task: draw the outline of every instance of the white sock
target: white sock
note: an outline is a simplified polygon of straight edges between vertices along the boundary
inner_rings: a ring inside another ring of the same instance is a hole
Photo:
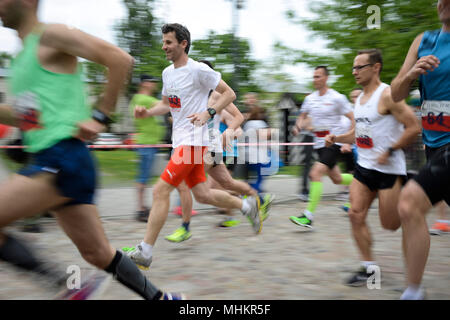
[[[370,266],[372,265],[376,265],[376,262],[374,261],[361,261],[361,265],[366,269]]]
[[[308,210],[304,210],[304,213],[303,213],[309,220],[313,221],[314,217],[313,218],[313,213],[309,212]]]
[[[241,212],[242,210],[243,214],[246,214],[250,212],[251,208],[250,204],[249,204],[247,199],[243,199],[242,204]]]
[[[145,258],[147,259],[151,257],[152,257],[152,246],[148,244],[143,241],[140,244],[142,248],[142,252]]]
[[[400,299],[403,300],[424,300],[424,293],[422,287],[413,286],[409,286],[403,293]]]

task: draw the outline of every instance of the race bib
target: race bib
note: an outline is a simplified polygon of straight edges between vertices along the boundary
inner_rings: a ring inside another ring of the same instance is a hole
[[[319,127],[318,128],[314,128],[314,134],[317,136],[315,137],[321,138],[325,138],[328,134],[329,136],[330,132],[327,128]]]
[[[357,125],[355,130],[356,142],[357,147],[364,149],[370,149],[374,147],[371,130],[370,127],[364,126],[359,126]]]
[[[17,96],[13,104],[13,107],[17,114],[19,118],[19,128],[24,132],[37,129],[41,129],[43,128],[40,122],[41,109],[37,95],[31,92],[25,92]]]
[[[179,97],[180,95],[177,89],[172,88],[167,90],[168,94],[168,99],[170,107],[172,112],[180,112],[182,107],[181,100]]]
[[[450,132],[450,101],[424,101],[422,105],[422,125],[425,130],[443,132]]]

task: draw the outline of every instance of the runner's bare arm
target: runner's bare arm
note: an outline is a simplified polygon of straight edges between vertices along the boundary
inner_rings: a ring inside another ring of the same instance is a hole
[[[396,102],[406,99],[409,95],[410,88],[414,81],[418,79],[420,75],[424,75],[438,67],[440,62],[439,59],[432,55],[426,56],[418,60],[418,50],[423,37],[423,32],[414,40],[410,48],[403,65],[398,75],[394,79],[391,84],[391,92],[393,101]]]
[[[310,125],[308,118],[308,113],[306,112],[302,112],[297,119],[295,124],[292,130],[293,135],[296,136],[297,136],[302,129],[307,129],[308,125],[309,127]]]
[[[389,88],[383,92],[382,98],[382,102],[389,112],[391,114],[395,117],[396,120],[404,125],[405,129],[402,136],[400,138],[391,148],[395,150],[405,148],[416,140],[421,131],[421,125],[419,121],[415,115],[411,107],[407,105],[403,99],[399,102],[394,102],[391,94]]]
[[[215,103],[215,105],[209,107],[214,107],[215,110],[219,113],[229,105],[236,99],[236,94],[222,79],[219,83],[219,84],[215,90],[221,94],[220,96]]]
[[[80,30],[60,24],[53,24],[48,26],[42,36],[41,44],[55,49],[66,54],[76,57],[80,57],[107,67],[108,71],[107,82],[103,96],[103,98],[97,108],[108,115],[115,110],[116,105],[119,94],[129,76],[134,60],[130,55],[121,49],[103,40],[83,32]]]
[[[136,106],[134,110],[134,114],[136,118],[145,118],[155,116],[164,115],[170,112],[170,108],[169,101],[167,96],[163,96],[161,101],[160,101],[153,107],[149,109],[148,109],[143,106]]]
[[[223,118],[225,113],[227,113],[232,118],[228,117],[228,120],[232,119],[231,120],[227,125],[229,129],[233,129],[234,130],[240,127],[241,125],[244,121],[244,117],[237,107],[232,103],[231,103],[222,111],[221,115]]]
[[[13,108],[11,106],[2,104],[1,106],[0,104],[0,123],[7,125],[14,126],[18,126],[19,124],[18,119],[15,115]]]
[[[236,95],[232,89],[222,80],[221,80],[215,90],[220,93],[220,97],[217,98],[214,105],[207,106],[210,108],[214,108],[216,111],[216,113],[219,113],[231,103],[236,99]],[[210,119],[210,115],[208,111],[203,112],[190,115],[188,118],[191,119],[191,123],[195,124],[197,126],[202,126]]]

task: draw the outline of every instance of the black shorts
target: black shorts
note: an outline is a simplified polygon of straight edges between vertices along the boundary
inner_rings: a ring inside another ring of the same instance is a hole
[[[352,173],[355,169],[355,161],[353,152],[348,152],[350,153],[341,153],[340,157],[340,161],[341,161],[345,164],[346,172],[348,173]]]
[[[56,186],[63,196],[72,200],[64,206],[83,204],[93,204],[97,180],[95,164],[90,152],[85,143],[78,139],[73,138],[71,139],[63,140],[51,147],[31,155],[31,163],[19,171],[18,174],[30,177],[42,172],[52,173],[56,175]]]
[[[329,167],[329,169],[333,169],[336,165],[341,155],[340,146],[335,144],[331,146],[318,149],[317,148],[317,152],[319,156],[319,162]]]
[[[354,178],[360,182],[368,187],[372,191],[376,191],[386,189],[390,189],[394,186],[396,182],[399,177],[405,180],[406,178],[405,176],[390,174],[383,173],[379,171],[367,169],[362,167],[357,163],[355,167]]]
[[[213,168],[220,164],[223,164],[223,153],[215,152],[210,152],[210,156],[211,154]]]
[[[233,156],[225,156],[224,154],[223,159],[223,161],[229,171],[234,172],[234,170],[237,164],[238,158]]]
[[[439,148],[434,148],[426,147],[426,152],[427,162],[423,168],[419,171],[418,175],[413,178],[423,189],[433,205],[434,205],[444,199],[450,206],[450,144],[448,144]]]

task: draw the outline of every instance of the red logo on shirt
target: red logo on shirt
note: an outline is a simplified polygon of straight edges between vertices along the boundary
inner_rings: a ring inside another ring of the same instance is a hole
[[[168,99],[171,108],[180,109],[181,107],[181,102],[180,98],[174,95],[170,95]]]
[[[359,148],[366,149],[370,149],[374,147],[373,141],[370,137],[366,136],[356,137],[356,143]]]

